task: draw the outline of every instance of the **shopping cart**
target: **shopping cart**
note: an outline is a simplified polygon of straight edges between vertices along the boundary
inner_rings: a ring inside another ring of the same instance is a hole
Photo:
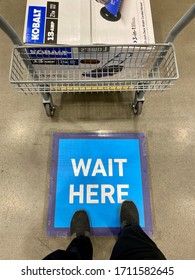
[[[85,46],[53,45],[32,45],[24,46],[13,28],[0,16],[0,28],[7,34],[14,44],[12,55],[10,70],[10,82],[16,87],[18,91],[27,94],[37,93],[42,95],[43,99],[43,103],[48,117],[54,117],[55,108],[52,98],[53,93],[98,92],[134,92],[135,95],[132,107],[135,115],[141,114],[144,101],[145,93],[149,91],[163,91],[169,89],[179,77],[175,52],[173,44],[174,39],[195,16],[195,3],[191,7],[171,30],[163,44],[133,45],[95,45]]]

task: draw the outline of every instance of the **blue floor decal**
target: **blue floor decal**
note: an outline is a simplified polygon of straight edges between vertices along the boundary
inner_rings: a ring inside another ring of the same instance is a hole
[[[119,216],[120,206],[123,200],[133,200],[138,207],[140,218],[140,223],[145,232],[151,235],[152,231],[151,213],[147,163],[145,137],[143,133],[54,133],[53,138],[52,163],[51,170],[47,233],[49,236],[70,235],[69,227],[71,219],[75,211],[82,209],[87,211],[90,219],[92,235],[101,236],[117,235],[120,229],[120,221]]]

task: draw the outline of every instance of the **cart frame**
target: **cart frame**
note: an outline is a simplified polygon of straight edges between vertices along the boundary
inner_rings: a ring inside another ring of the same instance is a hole
[[[10,82],[16,86],[19,91],[26,94],[35,92],[41,94],[43,99],[43,103],[48,117],[54,117],[55,108],[52,98],[52,93],[77,92],[98,92],[123,91],[127,92],[131,91],[135,92],[132,108],[135,115],[141,114],[146,92],[154,90],[161,91],[169,89],[179,77],[175,52],[173,42],[178,34],[188,25],[195,16],[195,2],[190,9],[186,12],[170,31],[164,43],[165,44],[131,45],[96,45],[85,46],[33,45],[24,46],[18,35],[5,19],[0,16],[0,27],[8,36],[14,44],[10,69]],[[45,56],[39,54],[41,50],[51,54]],[[77,65],[77,60],[86,62],[80,66]],[[60,54],[61,50],[65,50],[65,55]],[[58,65],[55,67],[51,68],[52,64]],[[101,60],[102,66],[97,65]],[[40,50],[38,55],[37,50]],[[56,55],[56,48],[58,55]]]

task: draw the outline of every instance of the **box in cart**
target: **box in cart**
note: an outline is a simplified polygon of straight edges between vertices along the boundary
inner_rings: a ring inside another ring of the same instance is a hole
[[[91,0],[51,0],[53,1],[45,0],[27,0],[26,11],[25,24],[24,28],[23,41],[26,44],[66,44],[71,45],[90,44],[91,33],[90,32],[90,8]]]
[[[111,2],[115,3],[120,2],[119,8],[121,16],[117,21],[107,20],[102,16],[101,17],[103,6],[96,1],[92,1],[91,14],[92,36],[92,44],[145,44],[154,43],[154,35],[152,18],[150,0],[116,0]],[[108,5],[108,9],[112,10],[111,9]]]
[[[101,12],[103,5],[95,0],[54,0],[50,1],[46,0],[27,0],[25,22],[23,40],[25,44],[63,44],[72,45],[105,44],[141,44],[154,43],[154,36],[150,0],[117,0],[113,2],[119,1],[121,3],[119,7],[120,8],[121,18],[115,22],[106,20],[102,17]]]
[[[51,1],[43,0],[27,0],[26,15],[24,33],[24,44],[45,44],[40,48],[35,47],[28,49],[28,52],[33,64],[36,64],[36,69],[45,71],[47,64],[50,72],[59,73],[63,64],[63,69],[68,69],[80,79],[88,77],[99,78],[116,75],[124,71],[126,66],[133,62],[135,67],[143,67],[150,52],[138,53],[136,52],[136,48],[131,49],[129,48],[112,47],[113,44],[121,45],[126,44],[147,44],[154,43],[154,36],[151,11],[150,0],[121,0],[120,11],[121,17],[117,22],[109,21],[102,17],[101,9],[105,6],[95,0],[55,0]],[[67,47],[49,47],[50,44],[65,45]],[[120,0],[110,2],[115,3]]]

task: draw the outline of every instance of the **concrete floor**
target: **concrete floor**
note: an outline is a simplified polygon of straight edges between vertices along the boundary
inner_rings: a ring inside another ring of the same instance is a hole
[[[58,237],[54,238],[46,237],[46,232],[48,197],[48,189],[50,174],[52,136],[53,132],[85,132],[103,130],[117,132],[144,132],[147,138],[147,146],[154,234],[152,238],[157,243],[168,259],[195,259],[195,122],[195,98],[194,94],[195,82],[195,20],[179,35],[175,42],[180,78],[172,89],[163,93],[151,93],[147,95],[142,115],[135,118],[128,105],[132,98],[130,94],[69,95],[64,95],[61,101],[57,96],[58,111],[53,121],[46,117],[41,101],[41,97],[35,95],[31,96],[19,95],[9,83],[8,78],[12,44],[6,36],[0,31],[1,40],[0,47],[0,93],[1,101],[0,124],[0,187],[1,191],[0,202],[0,259],[40,259],[57,248],[66,248],[71,238]],[[151,0],[156,42],[163,42],[169,30],[177,20],[191,5],[195,1],[189,0],[171,0],[157,1]],[[22,37],[25,8],[25,0],[7,0],[2,2],[0,6],[0,14],[8,20]],[[94,247],[94,259],[108,259],[115,241],[114,237],[97,237],[92,239]]]

